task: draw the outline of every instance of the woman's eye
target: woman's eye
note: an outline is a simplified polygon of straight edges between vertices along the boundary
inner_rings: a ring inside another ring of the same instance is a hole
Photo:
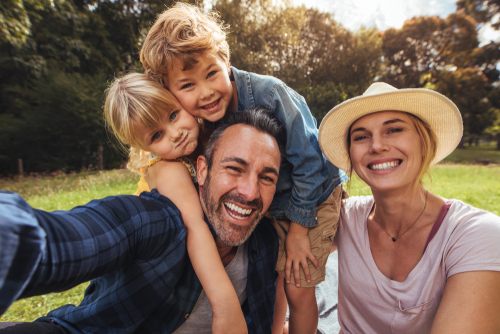
[[[358,135],[360,136],[355,136],[353,139],[353,141],[357,141],[362,140],[367,138],[367,136],[363,135]]]
[[[404,130],[401,128],[393,128],[389,130],[389,133],[394,133],[401,132]]]
[[[172,121],[176,119],[178,115],[178,111],[174,111],[176,112],[172,112],[170,116],[170,121]]]
[[[157,132],[153,134],[152,138],[152,142],[153,142],[159,138],[160,138],[161,134],[161,132]]]
[[[207,78],[214,76],[217,72],[218,71],[211,71],[207,76]]]
[[[180,88],[182,89],[186,89],[189,88],[195,84],[189,83],[184,85]]]

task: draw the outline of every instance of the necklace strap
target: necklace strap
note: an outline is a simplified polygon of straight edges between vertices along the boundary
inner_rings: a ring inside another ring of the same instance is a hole
[[[394,242],[396,241],[409,231],[416,223],[422,215],[426,208],[428,197],[428,190],[426,190],[426,195],[424,207],[423,209],[419,215],[416,219],[410,226],[407,230],[398,236],[394,237],[391,236],[377,220],[378,225],[382,228],[382,229],[392,240]]]

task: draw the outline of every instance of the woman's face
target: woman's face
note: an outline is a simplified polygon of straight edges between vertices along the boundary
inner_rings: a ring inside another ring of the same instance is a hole
[[[422,152],[421,141],[416,129],[408,115],[404,112],[392,111],[382,111],[365,116],[355,121],[350,128],[350,153],[352,166],[357,175],[370,186],[371,190],[382,191],[392,190],[415,185],[422,162]]]

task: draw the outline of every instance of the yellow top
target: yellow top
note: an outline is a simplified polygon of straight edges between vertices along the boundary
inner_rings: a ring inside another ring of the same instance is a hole
[[[194,163],[191,159],[184,157],[176,159],[176,161],[181,162],[188,170],[194,183],[198,182],[197,181],[196,170]],[[146,180],[144,176],[141,176],[140,180],[138,183],[138,188],[134,195],[139,196],[142,192],[146,191],[147,192],[151,191]],[[163,159],[157,155],[150,154],[149,160],[148,161],[147,166],[142,168],[141,171],[144,174],[146,167],[150,167]]]

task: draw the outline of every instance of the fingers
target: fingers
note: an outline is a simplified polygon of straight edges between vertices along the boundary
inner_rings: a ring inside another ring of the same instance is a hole
[[[285,266],[285,281],[288,285],[290,283],[291,279],[292,262],[293,261],[287,258]]]
[[[293,270],[295,282],[296,287],[300,287],[300,262],[294,262],[293,265]]]
[[[307,258],[308,259],[309,259],[316,269],[319,269],[319,263],[315,256],[314,256],[312,252],[310,252],[306,254]]]

